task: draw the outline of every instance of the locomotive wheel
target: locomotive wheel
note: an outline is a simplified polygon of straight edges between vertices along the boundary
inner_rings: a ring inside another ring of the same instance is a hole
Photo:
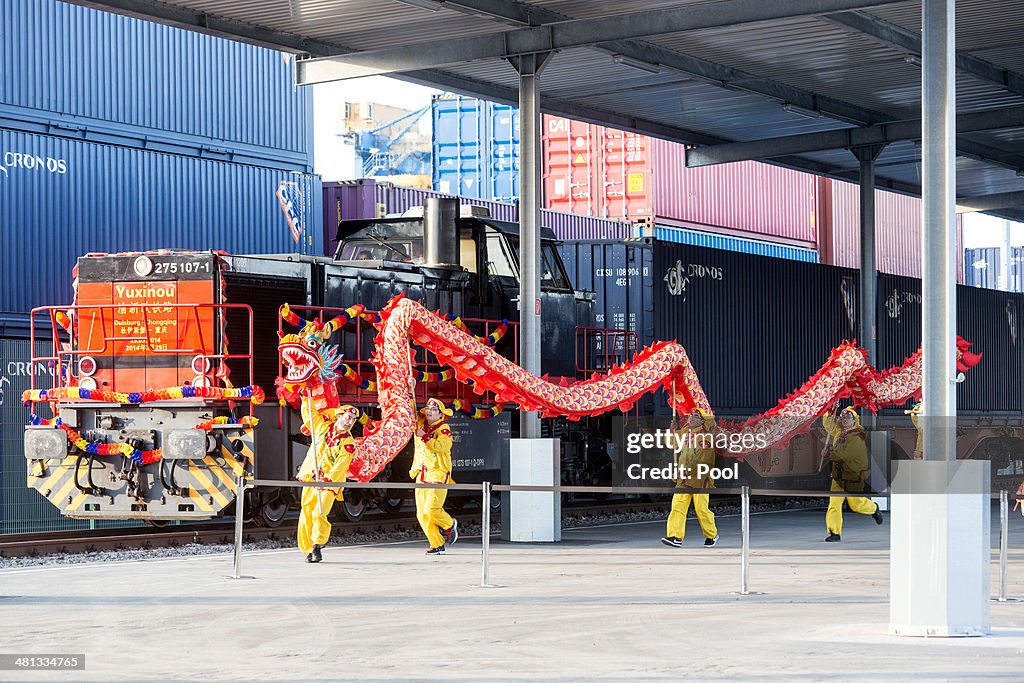
[[[256,514],[256,522],[262,526],[270,528],[278,528],[284,521],[288,511],[288,506],[286,501],[282,497],[278,496],[271,500],[264,502],[259,508]]]
[[[398,514],[401,510],[405,499],[400,496],[388,497],[387,492],[384,493],[377,504],[381,510],[389,514]]]
[[[361,498],[353,498],[351,501],[347,495],[340,505],[336,505],[340,510],[345,519],[350,522],[359,522],[365,514],[367,506]]]

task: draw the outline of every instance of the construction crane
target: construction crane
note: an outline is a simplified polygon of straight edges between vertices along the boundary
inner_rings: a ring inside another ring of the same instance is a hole
[[[428,142],[424,148],[401,144],[403,139],[431,109],[430,104],[374,128],[361,131],[348,130],[341,136],[353,144],[357,158],[357,164],[361,164],[362,177],[401,175],[418,175],[429,174],[431,170],[431,151]]]

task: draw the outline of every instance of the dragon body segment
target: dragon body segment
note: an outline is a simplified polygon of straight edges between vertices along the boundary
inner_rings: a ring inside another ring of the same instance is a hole
[[[453,370],[457,380],[470,384],[476,393],[493,392],[500,403],[518,405],[521,410],[536,411],[547,417],[563,416],[576,420],[616,409],[627,410],[644,394],[664,387],[677,413],[687,413],[696,407],[708,415],[714,413],[684,348],[676,342],[658,342],[640,351],[631,361],[611,369],[608,374],[568,385],[556,384],[531,374],[493,350],[489,345],[401,294],[390,301],[378,318],[371,317],[378,331],[372,362],[377,374],[376,386],[382,419],[368,423],[357,443],[357,452],[350,469],[350,477],[360,481],[372,480],[405,446],[413,434],[415,424],[411,343],[425,348]],[[921,392],[920,350],[896,368],[878,372],[867,362],[865,351],[850,341],[836,347],[820,370],[773,408],[740,424],[722,426],[724,431],[749,438],[735,440],[740,446],[727,455],[741,458],[786,441],[844,397],[867,409],[901,403]],[[333,407],[338,403],[333,381],[340,358],[323,348],[330,334],[357,315],[365,315],[360,305],[323,325],[294,320],[305,324],[300,340],[283,337],[279,348],[288,373],[278,387],[314,399],[316,406]],[[958,340],[958,368],[963,371],[977,363],[981,357],[968,351],[969,343]],[[311,364],[320,369],[310,373]]]

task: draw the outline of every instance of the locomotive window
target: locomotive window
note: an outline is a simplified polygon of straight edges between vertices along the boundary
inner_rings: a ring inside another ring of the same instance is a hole
[[[414,261],[421,262],[422,244],[418,241],[411,242],[403,241],[388,241],[387,245],[376,242],[357,241],[345,243],[342,247],[340,261],[348,261],[372,260],[379,261]]]
[[[570,289],[569,283],[565,274],[561,267],[561,263],[553,246],[547,245],[542,245],[542,252],[543,258],[541,280],[542,286],[559,289]]]
[[[477,262],[476,243],[471,236],[461,238],[459,242],[460,252],[460,265],[471,273],[477,273]]]
[[[488,234],[486,243],[487,249],[488,273],[492,276],[517,277],[517,273],[507,247],[507,242],[501,235],[495,234]]]

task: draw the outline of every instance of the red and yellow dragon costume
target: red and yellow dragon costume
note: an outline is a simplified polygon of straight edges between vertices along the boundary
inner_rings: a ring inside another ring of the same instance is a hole
[[[349,471],[351,479],[370,481],[404,448],[414,432],[413,378],[410,344],[422,346],[451,368],[459,382],[471,382],[475,393],[493,392],[497,401],[549,417],[564,416],[574,420],[616,409],[628,410],[641,395],[664,387],[676,412],[684,415],[696,407],[709,414],[714,414],[684,348],[676,342],[658,342],[640,351],[631,361],[612,368],[608,374],[564,386],[536,377],[494,351],[485,341],[464,331],[419,304],[400,295],[391,300],[378,318],[356,305],[328,323],[306,322],[285,307],[282,313],[286,321],[303,329],[297,334],[284,335],[280,342],[281,359],[289,370],[279,385],[279,395],[286,399],[307,398],[316,410],[337,406],[338,397],[333,385],[341,359],[327,342],[332,334],[358,315],[373,322],[378,332],[373,357],[381,420],[369,422],[357,442],[358,451]],[[920,349],[900,366],[879,372],[866,361],[866,352],[850,341],[836,347],[819,371],[772,409],[741,424],[726,426],[726,431],[751,435],[745,442],[756,445],[727,454],[742,458],[771,445],[782,444],[830,409],[839,399],[850,398],[857,405],[873,410],[921,395],[921,354]],[[957,369],[963,372],[980,361],[980,356],[969,351],[970,344],[958,338]]]

